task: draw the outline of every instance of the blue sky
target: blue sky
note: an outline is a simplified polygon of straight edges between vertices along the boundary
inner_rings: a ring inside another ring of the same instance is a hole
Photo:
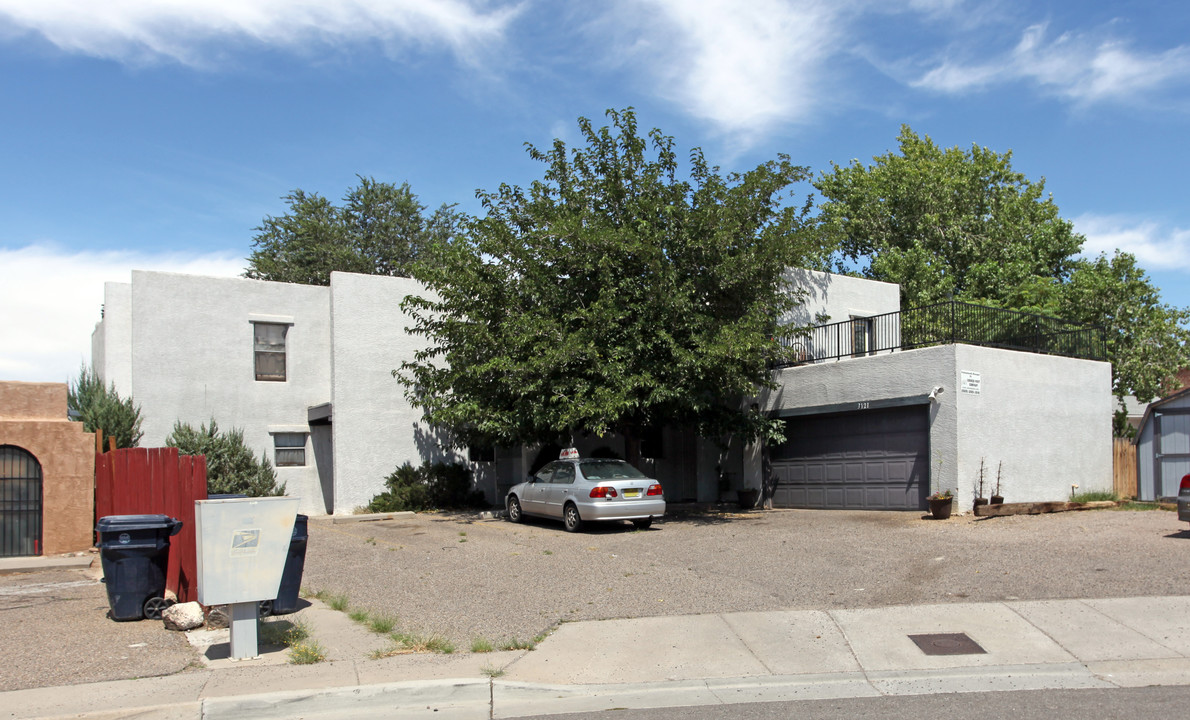
[[[643,127],[660,127],[684,149],[697,146],[726,170],[745,170],[782,152],[817,171],[890,151],[902,122],[942,145],[1013,150],[1015,169],[1046,183],[1063,214],[1086,236],[1090,253],[1119,247],[1136,253],[1171,305],[1190,306],[1190,13],[1182,2],[1031,2],[1008,0],[747,0],[610,0],[583,4],[529,0],[110,0],[0,0],[0,380],[65,381],[89,358],[90,330],[98,319],[104,281],[128,281],[131,268],[232,275],[240,272],[261,218],[285,212],[281,198],[295,187],[339,199],[360,175],[411,185],[426,204],[454,203],[476,213],[475,190],[540,178],[541,167],[526,157],[523,144],[575,139],[578,115],[602,122],[604,109],[634,106]]]

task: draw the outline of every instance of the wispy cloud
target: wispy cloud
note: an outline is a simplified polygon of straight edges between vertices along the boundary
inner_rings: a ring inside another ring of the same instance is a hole
[[[150,62],[168,58],[191,66],[207,66],[226,51],[228,41],[299,50],[310,45],[329,46],[362,41],[379,42],[391,50],[407,44],[444,45],[467,62],[475,62],[481,49],[501,41],[509,23],[521,11],[518,3],[495,4],[478,0],[335,0],[108,0],[0,0],[0,27],[39,34],[64,51],[131,62]]]
[[[946,93],[959,93],[984,89],[994,85],[1024,80],[1034,83],[1046,91],[1079,103],[1086,104],[1125,100],[1190,81],[1190,46],[1183,45],[1160,52],[1146,52],[1132,48],[1124,41],[1090,34],[1066,33],[1049,40],[1046,25],[1035,25],[1025,30],[1018,44],[1008,53],[987,61],[969,62],[947,59],[911,84],[918,87]]]
[[[1072,220],[1077,231],[1085,235],[1084,255],[1097,255],[1102,252],[1110,255],[1117,249],[1131,253],[1136,256],[1141,266],[1149,270],[1169,270],[1190,271],[1190,229],[1168,227],[1156,222],[1138,219],[1130,216],[1084,214]]]
[[[626,56],[651,76],[659,93],[688,112],[746,143],[750,137],[763,133],[778,123],[803,121],[813,115],[822,101],[821,86],[827,59],[841,44],[842,30],[838,4],[816,0],[753,0],[745,4],[728,0],[640,0],[620,3],[617,18]]]
[[[20,248],[0,248],[0,267],[5,268],[5,281],[0,284],[0,308],[4,309],[4,318],[0,325],[0,380],[63,382],[76,376],[80,362],[89,361],[91,333],[100,317],[105,281],[130,282],[132,269],[172,271],[204,275],[237,276],[245,266],[244,258],[228,253],[199,255],[178,253],[110,252],[86,252],[64,251],[51,246],[33,245]]]

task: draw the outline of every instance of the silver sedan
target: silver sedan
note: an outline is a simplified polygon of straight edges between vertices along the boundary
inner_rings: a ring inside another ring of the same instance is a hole
[[[587,458],[583,459],[562,459],[549,463],[526,481],[511,488],[506,497],[507,520],[520,523],[525,515],[562,520],[567,531],[576,533],[586,521],[630,520],[638,529],[648,528],[654,519],[665,513],[665,502],[661,485],[624,461],[614,459]]]

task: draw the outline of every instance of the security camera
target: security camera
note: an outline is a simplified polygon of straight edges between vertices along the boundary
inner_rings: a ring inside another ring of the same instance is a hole
[[[945,391],[942,386],[935,386],[930,392],[928,396],[930,401],[937,401],[937,396]]]

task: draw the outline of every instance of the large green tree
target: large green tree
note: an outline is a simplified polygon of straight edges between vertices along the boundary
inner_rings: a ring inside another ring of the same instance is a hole
[[[1190,348],[1186,326],[1190,313],[1161,303],[1159,292],[1127,252],[1090,259],[1079,258],[1084,239],[1060,213],[1041,181],[1033,182],[1011,168],[1012,152],[998,153],[982,147],[944,149],[905,126],[898,137],[899,150],[875,157],[869,166],[857,161],[822,174],[814,184],[823,197],[812,232],[824,243],[838,246],[838,268],[901,285],[903,309],[953,299],[1060,316],[1068,321],[1104,327],[1117,397],[1133,395],[1146,402],[1162,392],[1179,369],[1190,365]]]
[[[117,448],[136,447],[143,435],[140,405],[134,404],[131,398],[121,398],[113,383],[106,386],[91,368],[84,364],[80,368],[78,378],[68,384],[68,409],[71,419],[82,422],[86,432],[103,431],[105,449],[109,440],[114,438]]]
[[[826,241],[837,246],[847,268],[858,266],[866,277],[901,284],[903,306],[914,307],[952,298],[1003,304],[1040,278],[1050,281],[1065,281],[1084,240],[1060,214],[1056,205],[1045,193],[1045,180],[1033,182],[1011,168],[1011,152],[998,153],[982,147],[943,149],[904,125],[898,138],[899,151],[875,157],[871,166],[855,161],[822,174],[814,185],[823,197],[816,229]]]
[[[569,439],[575,432],[622,432],[629,440],[630,460],[641,429],[662,424],[690,423],[709,436],[725,433],[759,436],[772,428],[762,414],[741,405],[741,399],[771,383],[767,365],[779,351],[777,318],[799,300],[783,280],[783,270],[815,256],[793,238],[807,208],[784,204],[792,185],[808,177],[806,171],[783,156],[743,173],[722,175],[696,148],[689,154],[689,179],[682,179],[674,140],[655,129],[641,138],[633,110],[609,111],[610,126],[595,128],[585,117],[578,120],[584,146],[569,148],[559,139],[547,150],[528,145],[528,155],[544,165],[544,176],[525,189],[509,185],[477,194],[486,212],[456,242],[439,244],[414,274],[432,292],[405,300],[415,322],[410,331],[425,337],[429,346],[395,372],[430,424],[452,430],[458,442],[488,441],[502,444]]]
[[[328,285],[332,271],[382,275],[409,276],[411,267],[427,245],[445,240],[457,232],[461,217],[451,206],[444,205],[429,215],[407,183],[399,186],[360,176],[359,185],[347,192],[340,207],[323,196],[297,189],[285,197],[290,210],[281,216],[267,216],[256,230],[245,276],[256,279],[319,285]]]

